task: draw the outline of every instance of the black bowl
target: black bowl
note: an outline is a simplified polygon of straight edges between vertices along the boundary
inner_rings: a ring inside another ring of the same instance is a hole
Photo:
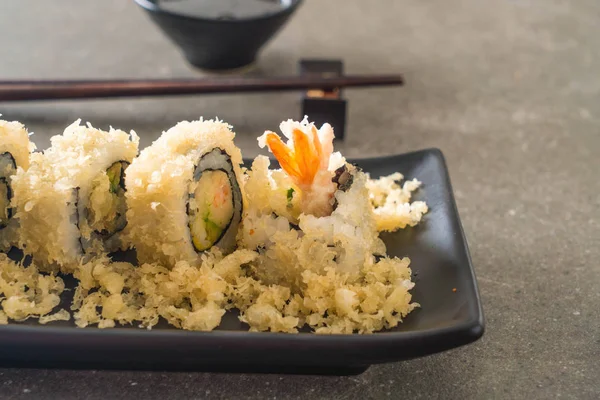
[[[273,13],[252,17],[233,19],[215,19],[187,16],[163,9],[156,0],[135,0],[138,5],[145,9],[152,19],[173,42],[181,48],[186,59],[193,65],[202,69],[219,70],[239,68],[254,62],[258,52],[275,34],[285,23],[298,7],[303,0],[291,0],[289,5]]]

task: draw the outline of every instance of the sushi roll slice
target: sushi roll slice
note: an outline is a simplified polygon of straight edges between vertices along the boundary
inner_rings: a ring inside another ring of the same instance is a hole
[[[126,230],[140,262],[159,262],[172,267],[179,261],[197,262],[202,253],[216,247],[223,253],[229,253],[235,249],[237,232],[241,221],[243,202],[240,165],[242,161],[241,153],[233,141],[235,135],[228,124],[211,120],[181,122],[167,131],[149,147],[143,150],[129,168],[126,178],[127,217],[129,224]]]
[[[31,254],[40,265],[46,265],[49,271],[72,272],[77,265],[95,255],[114,251],[129,246],[123,239],[122,232],[126,225],[125,170],[137,154],[139,139],[136,134],[112,129],[107,132],[89,126],[81,126],[79,120],[65,129],[64,134],[51,137],[51,147],[43,153],[33,153],[28,171],[19,170],[13,180],[14,198],[21,227],[20,233],[21,243],[26,253]]]
[[[17,244],[18,222],[14,217],[15,211],[11,203],[13,196],[12,178],[16,173],[18,168],[27,169],[29,165],[30,152],[35,149],[35,145],[29,141],[29,136],[27,130],[21,123],[17,122],[0,121],[0,250],[5,251],[9,250],[11,246]]]
[[[255,273],[264,283],[289,285],[297,289],[303,287],[306,270],[323,275],[329,270],[346,275],[349,282],[360,279],[362,267],[375,264],[377,256],[385,254],[385,245],[378,235],[366,185],[367,176],[363,171],[347,162],[338,152],[333,152],[333,128],[327,124],[318,129],[306,119],[300,122],[288,120],[279,125],[285,139],[270,130],[259,138],[259,145],[268,147],[279,162],[281,170],[269,170],[270,161],[265,157],[257,157],[249,171],[246,189],[248,200],[240,242],[247,248],[256,249],[260,255],[256,263]]]

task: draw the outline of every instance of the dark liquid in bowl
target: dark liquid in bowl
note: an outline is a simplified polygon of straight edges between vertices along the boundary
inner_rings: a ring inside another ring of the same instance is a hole
[[[162,10],[177,14],[191,17],[221,20],[228,20],[253,18],[275,13],[290,6],[293,0],[160,0],[156,2]]]

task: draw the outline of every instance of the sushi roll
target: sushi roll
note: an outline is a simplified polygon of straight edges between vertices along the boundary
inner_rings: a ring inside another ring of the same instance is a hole
[[[43,153],[32,153],[29,170],[19,170],[13,179],[14,201],[21,226],[20,240],[25,252],[32,255],[37,262],[48,267],[48,271],[72,272],[77,265],[95,255],[128,247],[121,234],[126,225],[125,170],[137,154],[139,139],[136,134],[112,129],[108,132],[93,128],[90,124],[81,127],[79,120],[65,129],[64,134],[51,137],[51,147]]]
[[[257,257],[249,262],[246,269],[248,275],[260,282],[261,288],[256,290],[258,297],[246,296],[240,301],[234,297],[234,303],[240,310],[240,320],[247,323],[254,332],[263,330],[293,332],[306,323],[318,333],[367,333],[397,326],[408,313],[418,306],[412,299],[410,292],[414,285],[411,281],[410,260],[387,256],[385,244],[379,236],[377,221],[371,202],[367,174],[358,167],[349,163],[338,153],[333,151],[333,128],[325,123],[320,129],[306,119],[300,122],[288,120],[279,125],[284,138],[269,130],[259,138],[259,146],[268,148],[278,161],[281,169],[270,169],[270,159],[259,155],[248,170],[245,185],[247,199],[240,239],[240,246],[255,251]],[[382,190],[389,194],[390,185],[381,182]]]
[[[268,147],[280,163],[281,170],[269,170],[270,161],[265,157],[258,156],[248,173],[246,188],[248,200],[240,242],[249,249],[255,249],[260,255],[256,264],[256,275],[265,283],[290,285],[297,288],[304,286],[304,272],[308,270],[322,274],[328,269],[347,274],[349,281],[360,278],[361,268],[374,263],[379,255],[385,254],[385,245],[378,236],[366,186],[367,175],[358,168],[350,164],[337,152],[333,152],[333,128],[327,124],[318,129],[306,119],[301,122],[288,120],[283,122],[280,127],[285,137],[283,141],[276,133],[269,131],[259,138],[259,145]]]
[[[128,236],[136,249],[139,262],[158,262],[171,267],[180,261],[196,263],[202,253],[216,247],[223,253],[229,253],[235,249],[237,232],[240,224],[243,206],[240,165],[242,161],[241,153],[233,141],[235,135],[228,124],[211,120],[182,122],[171,128],[150,146],[143,150],[130,166],[126,178],[127,218],[130,223],[127,228]]]
[[[15,211],[11,203],[13,196],[12,178],[16,173],[18,168],[26,170],[29,166],[29,162],[30,152],[35,149],[35,145],[29,141],[29,136],[25,127],[20,123],[15,121],[11,122],[1,120],[0,123],[0,251],[8,251],[12,245],[16,244],[18,231],[18,221],[14,217]]]

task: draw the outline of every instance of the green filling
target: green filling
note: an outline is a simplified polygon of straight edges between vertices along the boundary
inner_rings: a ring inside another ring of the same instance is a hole
[[[233,203],[232,190],[228,175],[223,170],[208,170],[203,171],[197,182],[193,183],[190,189],[189,212],[189,225],[192,241],[194,246],[197,251],[204,251],[210,248],[220,240],[233,217]]]
[[[287,199],[287,208],[292,208],[292,205],[293,195],[295,191],[293,188],[289,188],[287,191],[286,195]]]
[[[106,177],[100,176],[97,179],[90,196],[90,203],[88,211],[88,225],[99,235],[107,237],[123,229],[126,224],[126,203],[123,177],[123,173],[128,164],[126,161],[119,161],[114,163],[105,171]],[[102,183],[102,179],[108,179],[108,191]]]
[[[110,185],[110,192],[116,194],[119,188],[120,188],[120,184],[122,172],[123,167],[121,162],[117,162],[112,165],[108,168],[106,172],[109,179]]]
[[[221,235],[223,231],[223,229],[218,225],[214,222],[207,218],[205,219],[204,219],[208,241],[212,243],[216,242]]]
[[[5,152],[0,155],[0,229],[6,227],[13,214],[13,210],[10,205],[12,194],[10,183],[10,178],[16,171],[16,163],[14,158],[10,152]]]
[[[8,194],[9,194],[9,190],[8,185],[4,182],[0,182],[0,226],[5,227],[8,223],[9,218],[10,220],[9,210],[10,202]]]
[[[287,192],[287,200],[289,204],[291,202],[293,198],[293,193],[296,191],[292,188],[289,188]]]

